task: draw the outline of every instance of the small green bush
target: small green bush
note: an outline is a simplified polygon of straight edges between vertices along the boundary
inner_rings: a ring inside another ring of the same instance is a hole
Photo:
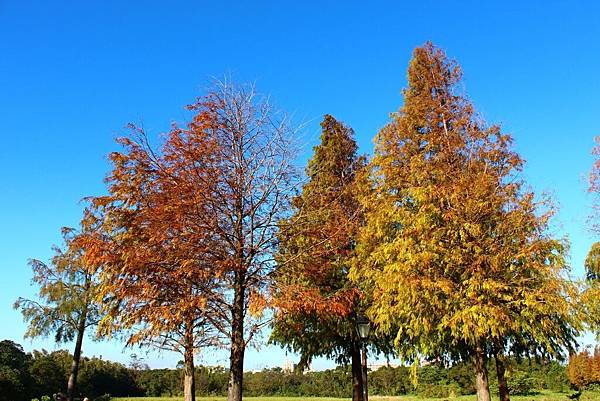
[[[530,395],[536,393],[535,388],[535,379],[531,377],[526,373],[522,371],[517,371],[508,379],[509,393],[515,395]]]

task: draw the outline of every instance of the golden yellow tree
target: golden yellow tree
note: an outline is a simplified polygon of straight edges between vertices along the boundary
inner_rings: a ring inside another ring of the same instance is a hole
[[[596,242],[592,246],[585,261],[586,276],[585,281],[585,288],[582,294],[582,305],[585,310],[586,322],[590,330],[596,333],[598,339],[600,336],[600,242]]]
[[[511,148],[512,139],[496,126],[487,126],[476,114],[472,105],[460,90],[461,70],[455,62],[448,60],[443,51],[429,43],[416,49],[408,70],[408,88],[404,90],[404,105],[377,135],[375,155],[371,163],[372,180],[362,200],[368,222],[360,232],[355,262],[350,275],[371,294],[372,304],[368,312],[371,319],[384,331],[397,326],[396,344],[402,356],[411,359],[423,356],[443,360],[472,359],[475,369],[478,401],[490,400],[486,362],[492,351],[503,352],[503,347],[518,344],[522,352],[560,353],[563,345],[572,345],[578,326],[571,314],[570,296],[575,295],[575,288],[562,277],[565,267],[565,243],[548,235],[548,222],[553,213],[547,202],[537,202],[518,177],[523,161]]]

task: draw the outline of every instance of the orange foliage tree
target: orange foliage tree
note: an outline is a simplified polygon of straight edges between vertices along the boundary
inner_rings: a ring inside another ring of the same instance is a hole
[[[96,213],[88,215],[89,225],[100,224],[105,228],[102,235],[87,238],[90,261],[104,266],[104,294],[114,301],[115,309],[105,327],[138,329],[129,341],[135,342],[158,338],[164,342],[166,332],[184,340],[191,386],[193,365],[190,347],[205,339],[204,344],[214,345],[216,340],[230,346],[230,367],[229,400],[240,400],[242,396],[244,350],[266,323],[261,313],[265,305],[264,289],[275,266],[273,256],[277,241],[278,223],[286,213],[290,190],[295,176],[291,143],[294,134],[285,115],[273,110],[266,99],[257,95],[252,87],[223,83],[188,108],[195,114],[186,128],[173,127],[159,152],[149,146],[144,132],[134,127],[134,138],[120,140],[126,149],[126,153],[114,153],[111,157],[114,167],[108,178],[110,196],[92,198]]]
[[[570,382],[578,389],[582,389],[593,384],[600,384],[600,348],[596,347],[592,353],[586,350],[577,354],[571,354],[567,368],[567,372]]]
[[[195,396],[194,367],[194,354],[201,346],[218,346],[219,337],[214,329],[220,318],[209,312],[215,304],[224,300],[217,280],[221,273],[210,262],[210,250],[219,246],[204,227],[198,226],[197,214],[214,216],[213,211],[207,207],[206,197],[212,195],[216,187],[211,179],[215,169],[216,142],[207,135],[213,123],[208,113],[200,113],[185,130],[174,126],[159,152],[152,149],[143,130],[131,126],[132,136],[118,140],[124,147],[124,152],[115,152],[109,155],[114,168],[107,178],[109,195],[89,199],[94,209],[84,217],[84,225],[97,228],[79,239],[87,249],[87,261],[102,267],[102,282],[101,291],[105,300],[107,313],[99,328],[100,334],[109,335],[116,331],[127,333],[127,344],[153,346],[182,353],[184,357],[184,395],[186,401],[192,401]]]

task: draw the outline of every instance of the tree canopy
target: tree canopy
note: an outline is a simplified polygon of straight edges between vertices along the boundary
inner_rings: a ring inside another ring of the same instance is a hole
[[[365,159],[357,155],[357,147],[352,129],[340,122],[330,115],[325,115],[321,125],[321,141],[313,150],[313,157],[309,160],[306,170],[307,180],[302,186],[300,194],[293,199],[293,214],[280,224],[286,228],[280,232],[277,259],[279,266],[275,273],[273,282],[275,315],[271,340],[301,354],[299,369],[304,369],[314,357],[323,356],[335,358],[338,363],[352,363],[353,400],[362,400],[363,387],[360,363],[360,342],[356,330],[357,317],[365,308],[362,295],[357,285],[348,279],[348,272],[354,252],[357,230],[363,222],[362,212],[356,196],[357,181],[365,172]],[[389,339],[373,336],[370,341],[375,351],[391,352]]]
[[[402,355],[411,359],[421,355],[433,358],[454,359],[473,358],[477,374],[479,400],[489,400],[485,360],[491,346],[496,340],[504,341],[511,336],[523,336],[530,347],[560,354],[562,345],[572,345],[578,328],[570,300],[577,292],[564,277],[566,243],[549,235],[548,223],[554,209],[525,189],[518,175],[523,163],[519,155],[511,149],[512,139],[497,126],[488,126],[477,115],[472,104],[460,91],[462,73],[458,65],[430,43],[416,49],[408,69],[408,88],[404,90],[404,105],[376,137],[375,155],[371,163],[372,188],[362,200],[366,213],[366,226],[360,231],[357,249],[358,256],[350,274],[356,281],[367,281],[373,300],[368,314],[383,331],[398,327],[396,343]]]
[[[75,246],[73,241],[79,233],[70,228],[63,228],[62,233],[64,244],[64,248],[53,246],[54,255],[49,265],[38,259],[31,259],[29,263],[33,271],[32,283],[39,286],[39,300],[18,298],[13,307],[21,311],[25,320],[29,323],[25,336],[31,338],[38,337],[53,336],[57,343],[70,342],[77,336],[79,324],[83,318],[85,328],[96,325],[100,319],[100,306],[96,301],[99,282],[98,272],[96,267],[85,264],[82,258],[83,250]]]
[[[84,335],[90,327],[96,326],[101,319],[102,309],[99,300],[99,290],[101,283],[99,265],[87,263],[84,256],[86,251],[78,242],[79,236],[89,234],[84,226],[82,232],[69,228],[63,228],[62,232],[64,243],[64,248],[54,247],[54,256],[49,265],[39,260],[33,259],[29,262],[33,270],[33,282],[39,286],[39,300],[20,298],[14,304],[14,309],[20,309],[24,318],[28,323],[28,328],[25,337],[35,337],[53,335],[57,343],[75,341],[71,372],[68,382],[67,390],[69,401],[72,401],[75,395],[77,379]]]
[[[314,148],[314,155],[309,161],[306,171],[308,179],[300,193],[293,201],[294,212],[283,224],[288,228],[280,233],[278,259],[280,266],[275,274],[274,291],[274,304],[277,308],[272,339],[302,353],[302,359],[306,364],[315,356],[336,356],[342,361],[348,361],[355,331],[355,316],[360,303],[359,289],[347,279],[347,272],[357,228],[361,223],[360,209],[354,193],[356,173],[365,163],[356,155],[357,149],[352,130],[327,114],[322,122],[321,143]]]
[[[119,140],[126,150],[112,154],[113,170],[108,177],[109,195],[92,198],[93,213],[86,215],[86,223],[103,227],[102,235],[95,234],[87,238],[88,262],[103,265],[103,294],[114,301],[114,307],[105,320],[107,328],[136,329],[129,339],[132,344],[150,339],[177,346],[180,340],[187,342],[186,353],[200,345],[229,345],[231,352],[231,374],[230,399],[241,399],[244,350],[265,324],[262,314],[265,304],[265,290],[275,265],[273,259],[279,220],[285,215],[295,171],[291,162],[293,131],[286,116],[273,109],[266,98],[259,97],[252,86],[237,86],[225,82],[218,84],[206,95],[187,108],[193,113],[191,121],[182,128],[174,125],[160,149],[151,148],[144,131],[132,125],[133,136]],[[185,399],[194,399],[191,389]],[[194,377],[190,368],[190,381]]]
[[[398,354],[404,362],[413,362],[413,374],[420,359],[435,363],[474,368],[478,401],[490,401],[488,366],[493,357],[501,401],[509,401],[509,374],[513,360],[523,357],[562,358],[575,349],[583,321],[600,334],[600,244],[593,244],[585,263],[586,277],[584,292],[571,278],[567,261],[569,242],[553,231],[552,221],[557,210],[551,197],[535,195],[522,177],[524,161],[513,147],[513,138],[498,126],[485,122],[463,90],[461,67],[432,43],[415,48],[409,67],[403,105],[376,135],[374,156],[370,161],[359,155],[352,128],[327,113],[321,123],[321,138],[307,164],[305,181],[300,179],[294,163],[296,130],[288,116],[255,91],[254,86],[219,82],[187,108],[191,118],[184,124],[173,124],[155,147],[144,128],[130,123],[128,135],[116,140],[122,149],[109,155],[111,169],[106,177],[107,194],[89,197],[80,230],[63,229],[64,248],[56,247],[50,264],[31,259],[34,283],[39,286],[39,300],[19,298],[14,305],[28,322],[27,337],[54,335],[57,342],[76,340],[67,392],[72,401],[85,330],[99,323],[97,336],[123,336],[129,346],[148,346],[182,353],[185,401],[195,400],[197,370],[193,360],[202,347],[226,347],[229,351],[227,401],[242,400],[245,348],[259,342],[263,328],[272,323],[271,341],[301,354],[301,370],[315,357],[326,356],[351,366],[354,401],[364,401],[360,346],[367,343],[356,334],[357,321],[366,314],[376,333],[367,340],[369,348],[377,353]],[[591,172],[589,191],[600,195],[600,160],[596,160]],[[10,388],[23,387],[26,381],[7,368],[0,372]],[[33,370],[48,373],[55,362],[41,355]],[[13,346],[9,352],[19,361],[23,350]],[[584,365],[590,356],[583,355],[572,363]],[[600,157],[600,141],[593,154]],[[134,369],[135,380],[142,369]]]

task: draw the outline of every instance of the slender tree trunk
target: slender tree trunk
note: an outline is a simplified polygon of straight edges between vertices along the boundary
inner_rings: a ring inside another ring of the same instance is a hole
[[[486,365],[486,353],[481,345],[477,345],[474,357],[473,357],[476,376],[476,380],[477,398],[478,401],[491,401],[489,387],[488,373]]]
[[[192,325],[188,323],[186,325],[184,359],[184,401],[195,401],[195,378],[194,355],[194,348],[193,329]]]
[[[363,401],[363,380],[362,376],[361,355],[360,345],[358,341],[353,340],[352,343],[352,390],[353,388],[352,397],[352,401]]]
[[[242,272],[236,272],[234,302],[232,313],[232,326],[231,341],[230,364],[230,376],[228,390],[228,401],[242,401],[243,377],[243,370],[245,346],[244,337],[244,317],[245,289],[244,276]]]
[[[495,343],[494,352],[494,356],[496,368],[498,383],[499,397],[500,401],[510,401],[509,390],[506,378],[506,359],[503,353],[501,346]]]
[[[70,375],[68,380],[67,395],[69,401],[74,401],[77,378],[80,363],[82,344],[85,331],[87,316],[87,307],[85,307],[80,315],[77,330],[77,334]]]

